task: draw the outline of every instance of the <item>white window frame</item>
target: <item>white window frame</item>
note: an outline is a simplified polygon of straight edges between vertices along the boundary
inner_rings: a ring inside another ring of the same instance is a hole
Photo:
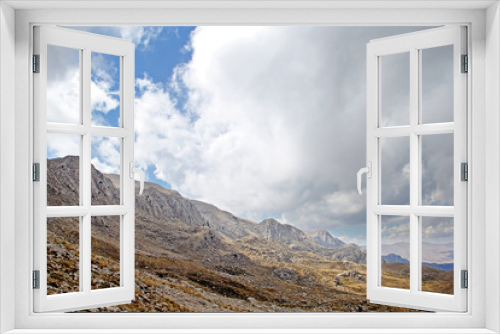
[[[34,29],[34,53],[40,56],[39,73],[33,75],[34,93],[34,141],[33,150],[35,163],[39,163],[40,169],[39,182],[33,183],[34,270],[39,270],[39,289],[34,290],[34,312],[68,311],[86,309],[103,305],[114,305],[130,303],[135,297],[135,193],[134,179],[129,176],[134,160],[134,114],[135,46],[130,41],[57,27],[37,26]],[[56,45],[74,49],[79,51],[81,77],[79,114],[81,119],[79,124],[47,123],[47,45]],[[79,292],[47,295],[47,217],[76,217],[79,221]],[[47,133],[80,135],[79,173],[80,199],[78,206],[47,206]],[[91,125],[91,57],[93,51],[118,57],[120,66],[120,123],[118,128]],[[120,272],[120,287],[91,290],[91,218],[98,216],[119,216]],[[120,142],[120,205],[91,205],[91,142],[92,136],[118,138]]]
[[[430,310],[466,311],[467,290],[461,287],[461,270],[466,270],[467,246],[466,226],[467,204],[467,186],[469,182],[463,182],[460,177],[461,163],[467,163],[467,77],[469,73],[461,73],[461,55],[467,54],[466,27],[457,25],[436,28],[373,40],[367,46],[367,161],[371,169],[371,177],[367,179],[367,299],[376,303]],[[421,218],[430,217],[453,217],[454,273],[453,295],[425,292],[421,290],[422,277],[421,266],[422,255],[421,230]],[[422,83],[422,49],[453,45],[453,122],[445,123],[423,124],[422,119],[421,87]],[[421,201],[422,167],[421,135],[453,134],[453,172],[454,206],[437,206],[423,205]],[[410,286],[408,290],[381,286],[381,216],[407,216],[409,222],[410,274]],[[381,82],[382,56],[407,52],[409,56],[409,125],[383,127],[380,93],[383,88]],[[385,205],[381,203],[382,185],[381,140],[392,137],[408,138],[410,173],[409,177],[410,199],[409,205]]]
[[[500,196],[500,119],[498,112],[500,105],[500,21],[497,1],[437,1],[427,2],[409,1],[387,2],[383,1],[355,2],[340,1],[324,2],[313,1],[224,3],[215,1],[199,2],[145,2],[81,1],[71,2],[29,1],[8,1],[0,4],[1,81],[0,170],[1,247],[0,252],[0,318],[2,331],[14,329],[13,333],[36,333],[48,328],[53,332],[76,333],[76,329],[91,329],[92,333],[104,333],[114,328],[118,332],[137,333],[165,329],[161,332],[181,332],[175,329],[190,329],[194,332],[249,332],[284,332],[415,333],[415,328],[424,333],[489,333],[500,332],[500,280],[499,244]],[[106,314],[33,314],[31,282],[32,216],[32,184],[30,180],[33,130],[32,115],[30,60],[32,40],[32,27],[36,24],[85,25],[360,25],[424,25],[463,24],[468,26],[470,66],[468,103],[470,112],[468,121],[471,183],[468,192],[469,199],[468,217],[474,229],[469,228],[468,262],[470,285],[468,291],[468,313],[404,314]],[[103,7],[121,6],[148,8],[143,10],[118,8],[103,11]],[[485,266],[486,248],[490,254],[489,265]],[[16,198],[10,199],[14,188]],[[8,206],[14,204],[15,212]],[[9,5],[20,9],[15,11]]]

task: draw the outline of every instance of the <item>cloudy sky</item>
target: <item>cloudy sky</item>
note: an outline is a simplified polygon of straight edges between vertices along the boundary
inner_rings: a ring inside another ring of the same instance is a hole
[[[424,29],[416,27],[276,27],[79,27],[75,29],[128,39],[136,44],[135,152],[137,165],[147,172],[147,179],[177,190],[186,197],[206,201],[240,216],[257,221],[271,217],[307,230],[324,229],[347,242],[365,243],[366,223],[365,196],[358,195],[356,188],[356,171],[365,166],[366,144],[366,45],[370,40]],[[78,52],[52,46],[49,50],[49,122],[79,123],[78,112],[71,108],[78,102]],[[444,63],[451,47],[423,52],[423,122],[452,121],[453,92],[449,88],[452,78]],[[453,142],[453,135],[423,139],[423,204],[453,205],[453,190],[449,184]],[[119,116],[119,61],[112,56],[92,54],[92,124],[117,127]],[[382,201],[386,204],[403,204],[409,201],[409,138],[389,138],[382,143]],[[383,58],[383,76],[382,104],[384,125],[403,125],[408,123],[408,61],[404,54]],[[119,171],[119,142],[105,138],[94,138],[92,144],[92,163],[103,172]],[[78,138],[62,140],[53,136],[48,138],[48,157],[78,154]],[[400,228],[400,239],[404,237],[404,228]]]

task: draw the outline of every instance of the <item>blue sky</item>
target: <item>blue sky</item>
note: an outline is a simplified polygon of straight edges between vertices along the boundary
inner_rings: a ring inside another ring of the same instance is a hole
[[[136,164],[145,171],[148,180],[177,190],[186,197],[206,201],[242,217],[256,221],[272,217],[306,230],[324,229],[347,242],[365,244],[366,224],[365,196],[356,194],[356,171],[365,165],[366,133],[366,45],[370,40],[428,28],[410,27],[71,27],[80,30],[132,40],[136,46],[135,150]],[[119,107],[117,62],[110,56],[96,55],[92,73],[93,123],[103,125],[116,126]],[[55,117],[63,122],[78,122],[67,109],[75,102],[78,80],[78,61],[66,54],[52,65],[53,79],[49,84]],[[423,192],[427,202],[444,205],[449,202],[454,190],[448,187],[450,141],[437,140],[426,145],[430,159],[424,160],[425,167],[433,173],[427,174]],[[382,189],[389,189],[386,198],[389,204],[406,200],[409,185],[407,181],[408,164],[404,154],[388,154]],[[394,94],[391,107],[383,116],[390,120],[402,120],[408,93],[405,89],[405,60],[390,60],[387,85]],[[442,93],[450,78],[442,74],[443,64],[431,61],[439,58],[439,53],[430,58],[426,87],[433,115],[440,116],[441,109],[449,113],[449,94]],[[92,145],[92,164],[104,172],[115,173],[119,165],[119,142],[106,138],[94,138]],[[73,140],[53,140],[49,140],[49,157],[78,153],[78,143]],[[449,225],[443,224],[441,230],[435,228],[431,231],[434,238],[449,238]],[[405,240],[408,230],[396,227],[391,233],[395,240]],[[388,153],[406,149],[404,145],[388,145]]]
[[[188,62],[191,58],[192,52],[189,46],[190,34],[196,27],[165,27],[159,28],[151,27],[153,37],[145,39],[133,34],[128,38],[137,43],[135,58],[135,68],[136,78],[148,78],[153,82],[169,85],[175,68],[181,64]],[[120,109],[119,104],[119,58],[115,56],[97,53],[93,52],[91,60],[92,64],[92,83],[110,86],[106,88],[116,103],[110,103],[110,100],[96,98],[99,102],[93,103],[92,114],[92,121],[94,125],[111,126],[118,126]],[[74,29],[116,37],[128,37],[120,35],[120,29],[113,29],[113,27],[70,27]],[[155,167],[151,165],[145,169],[148,181],[155,182],[167,188],[172,188],[166,180],[158,179],[154,173]],[[98,146],[107,139],[94,138],[92,145],[92,161],[103,160],[98,151]],[[186,97],[173,91],[172,97],[178,101],[177,105],[181,110]],[[91,93],[91,97],[94,102],[96,94],[94,89]],[[115,155],[112,162],[116,165],[119,160]],[[136,96],[141,97],[141,91],[136,88]],[[119,144],[114,142],[115,149],[119,150]]]

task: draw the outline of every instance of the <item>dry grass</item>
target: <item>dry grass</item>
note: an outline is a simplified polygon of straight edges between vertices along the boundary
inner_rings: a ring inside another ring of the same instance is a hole
[[[315,268],[313,264],[288,266],[297,273],[297,282],[283,281],[273,276],[273,267],[263,267],[249,268],[254,274],[248,275],[236,276],[218,272],[204,264],[167,257],[153,256],[137,253],[136,258],[136,298],[130,304],[87,310],[83,312],[197,312],[201,310],[205,312],[364,312],[407,312],[412,310],[371,304],[365,299],[366,285],[362,280],[350,277],[342,277],[341,281],[344,286],[334,287],[334,277],[347,271],[356,271],[366,281],[366,269],[364,265],[338,262],[322,262]],[[92,247],[92,288],[104,288],[119,285],[118,247],[105,238],[93,238]],[[50,242],[68,253],[68,257],[52,257],[49,265],[54,275],[49,277],[48,284],[53,294],[69,291],[67,285],[78,287],[78,275],[73,271],[77,267],[75,245],[64,241],[62,235],[49,237]]]

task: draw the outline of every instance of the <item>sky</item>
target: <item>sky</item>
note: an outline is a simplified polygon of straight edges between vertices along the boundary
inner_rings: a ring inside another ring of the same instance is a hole
[[[70,27],[76,29],[130,40],[136,44],[135,93],[135,164],[145,171],[147,180],[178,190],[184,197],[205,201],[237,215],[257,222],[270,217],[305,230],[323,229],[346,242],[366,244],[366,197],[356,192],[356,172],[366,164],[366,45],[370,40],[425,29],[429,27],[258,27],[135,27]],[[48,51],[48,122],[78,123],[78,92],[79,74],[78,51],[51,46]],[[423,123],[453,121],[453,92],[450,87],[453,77],[446,60],[453,50],[449,46],[422,52]],[[434,135],[422,139],[422,203],[432,205],[454,205],[450,170],[453,159],[453,135]],[[119,63],[116,57],[92,53],[92,125],[117,126],[119,121]],[[382,57],[382,122],[384,126],[409,124],[409,61],[406,54]],[[409,138],[384,138],[382,144],[382,204],[406,204],[409,200]],[[92,164],[107,174],[119,172],[120,142],[112,139],[96,137],[92,142]],[[64,140],[48,134],[48,156],[52,157],[78,153],[78,138],[66,135]],[[451,241],[450,223],[430,222],[427,241],[443,243]],[[393,242],[407,238],[404,219],[397,219],[388,225],[387,237]]]

